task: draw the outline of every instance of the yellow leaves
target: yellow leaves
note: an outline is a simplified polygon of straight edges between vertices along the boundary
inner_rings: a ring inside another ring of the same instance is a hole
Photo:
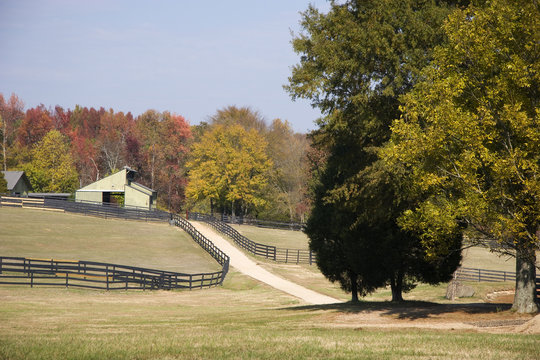
[[[255,129],[248,131],[239,125],[224,126],[215,124],[212,129],[203,135],[200,142],[194,144],[191,159],[187,164],[190,181],[186,190],[187,196],[193,200],[199,200],[207,197],[222,201],[234,201],[241,200],[248,204],[259,206],[265,202],[260,192],[268,183],[268,172],[272,166],[271,160],[267,157],[266,152],[267,143],[258,133]]]

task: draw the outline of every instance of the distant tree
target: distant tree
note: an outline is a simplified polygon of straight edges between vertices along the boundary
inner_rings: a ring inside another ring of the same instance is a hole
[[[271,178],[271,184],[273,189],[271,202],[271,206],[278,211],[287,213],[290,221],[302,220],[306,209],[302,207],[305,197],[308,180],[307,161],[306,157],[309,144],[305,135],[295,133],[291,128],[288,122],[279,119],[275,119],[268,130],[266,136],[268,143],[268,155],[272,159],[274,166]]]
[[[20,145],[25,146],[32,146],[40,141],[49,131],[53,129],[53,122],[50,111],[42,104],[38,106],[27,110],[25,115],[19,128],[17,137]]]
[[[97,140],[101,151],[101,155],[106,168],[106,173],[113,173],[120,169],[125,162],[123,156],[125,153],[126,142],[129,135],[133,130],[135,123],[131,113],[124,114],[123,112],[115,112],[111,109],[101,115],[100,122],[100,127]]]
[[[264,205],[266,201],[263,190],[267,187],[269,172],[273,164],[266,154],[267,142],[255,129],[247,130],[240,125],[214,125],[199,142],[193,144],[191,155],[187,166],[189,170],[189,183],[185,193],[193,202],[209,198],[212,205],[218,204],[229,207],[234,218],[238,205],[244,214],[251,209]]]
[[[185,196],[184,192],[187,183],[185,166],[189,150],[188,143],[191,138],[191,131],[188,122],[181,116],[165,112],[163,115],[163,120],[160,124],[159,129],[159,138],[157,158],[157,189],[166,193],[167,208],[171,211],[179,211],[184,202]]]
[[[414,209],[405,213],[401,220],[405,228],[421,232],[425,243],[429,248],[444,245],[443,233],[436,229],[455,231],[457,219],[468,225],[471,238],[485,238],[498,240],[492,250],[516,256],[516,286],[513,308],[520,313],[536,313],[539,308],[536,298],[536,254],[540,249],[540,46],[540,10],[538,2],[493,0],[479,5],[470,6],[451,15],[444,29],[450,41],[436,51],[434,63],[425,70],[425,79],[416,85],[414,91],[404,97],[404,114],[393,126],[393,144],[385,152],[388,159],[410,165],[417,186],[433,194]]]
[[[16,135],[17,129],[21,120],[23,119],[24,115],[23,108],[24,110],[24,103],[14,94],[12,94],[7,102],[0,92],[0,119],[2,142],[2,148],[3,170],[6,171],[8,167],[7,165],[9,152],[9,148],[13,145]]]
[[[3,172],[0,172],[0,194],[6,194],[8,193],[7,182],[6,180]]]
[[[261,134],[265,133],[267,129],[266,123],[263,117],[257,112],[248,107],[243,107],[239,108],[235,106],[228,106],[228,107],[218,110],[215,115],[210,117],[211,123],[213,125],[222,125],[226,126],[235,125],[241,125],[244,129],[248,130],[254,129]]]
[[[148,173],[149,181],[149,186],[154,189],[155,185],[156,177],[159,148],[162,134],[161,127],[161,123],[163,119],[163,114],[155,110],[148,110],[137,118],[136,127],[140,136],[142,155],[144,159],[144,167]]]
[[[72,159],[67,140],[58,130],[52,130],[44,136],[43,139],[34,146],[32,152],[32,161],[24,167],[24,169],[30,181],[35,192],[64,192],[69,193],[73,192],[77,189],[78,179],[78,175]]]

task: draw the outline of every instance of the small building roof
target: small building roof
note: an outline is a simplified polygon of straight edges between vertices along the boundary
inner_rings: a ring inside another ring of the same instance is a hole
[[[7,187],[9,191],[13,190],[22,177],[27,177],[24,175],[24,171],[1,171],[4,175],[4,177],[7,182]]]

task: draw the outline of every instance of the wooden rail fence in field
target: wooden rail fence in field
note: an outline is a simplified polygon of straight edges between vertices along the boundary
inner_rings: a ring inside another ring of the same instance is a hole
[[[475,268],[460,267],[456,272],[456,279],[464,281],[492,282],[511,281],[516,281],[516,273],[514,272],[491,270]],[[540,299],[540,277],[536,277],[536,290],[537,298]]]
[[[315,260],[314,254],[310,250],[278,248],[274,246],[255,242],[244,236],[229,225],[208,215],[196,213],[190,213],[189,215],[190,219],[205,222],[220,232],[228,236],[239,246],[253,255],[260,256],[273,261],[279,262],[301,264],[313,264]]]
[[[197,289],[215,286],[221,284],[223,280],[223,271],[208,273],[188,274],[99,262],[27,258],[17,257],[0,257],[0,284],[39,286],[57,286],[108,290],[151,289]]]
[[[170,220],[170,213],[164,211],[154,210],[149,210],[144,208],[130,207],[120,207],[115,204],[87,202],[81,202],[53,199],[14,197],[1,196],[0,199],[0,206],[30,208],[53,211],[76,213],[89,216],[93,216],[107,218],[117,218],[130,220],[147,221],[155,221],[162,222]]]

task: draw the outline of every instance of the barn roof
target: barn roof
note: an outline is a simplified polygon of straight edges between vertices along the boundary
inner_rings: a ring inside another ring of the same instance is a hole
[[[24,176],[24,171],[2,171],[7,182],[7,189],[11,191],[16,185],[19,181]]]

